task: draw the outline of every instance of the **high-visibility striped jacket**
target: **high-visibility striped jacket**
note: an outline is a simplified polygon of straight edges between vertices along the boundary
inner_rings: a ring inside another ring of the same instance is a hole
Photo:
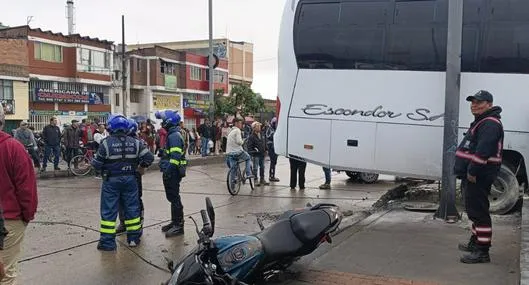
[[[165,154],[161,159],[160,164],[160,170],[165,173],[176,173],[180,172],[180,169],[186,167],[187,163],[185,156],[184,141],[180,131],[180,127],[174,127],[170,129],[169,128],[168,133]]]
[[[504,132],[500,114],[502,110],[500,107],[493,107],[488,111],[476,118],[471,125],[469,130],[461,142],[456,152],[455,174],[461,178],[469,174],[473,176],[490,175],[496,175],[501,166],[502,160]]]
[[[138,165],[145,168],[151,165],[154,159],[153,154],[138,140],[123,133],[116,134],[113,134],[103,140],[92,162],[95,169],[105,171],[110,176],[114,176],[135,175]]]

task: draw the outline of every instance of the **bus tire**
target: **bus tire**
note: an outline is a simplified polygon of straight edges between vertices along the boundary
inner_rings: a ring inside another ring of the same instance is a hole
[[[360,173],[351,171],[347,171],[345,172],[347,176],[353,180],[354,180],[358,179],[359,175],[359,174]]]
[[[511,170],[508,166],[502,165],[498,174],[498,176],[491,188],[491,192],[489,196],[490,206],[490,212],[494,214],[499,214],[501,215],[509,213],[516,205],[520,197],[520,193],[519,184],[515,174]]]
[[[368,184],[372,184],[378,181],[378,179],[379,175],[375,173],[367,173],[361,172],[359,175],[359,179],[363,182]]]

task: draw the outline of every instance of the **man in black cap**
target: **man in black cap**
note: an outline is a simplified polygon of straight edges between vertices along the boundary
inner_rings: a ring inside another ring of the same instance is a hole
[[[465,199],[465,206],[467,214],[472,223],[472,234],[468,243],[459,244],[459,249],[471,253],[462,257],[460,261],[464,263],[490,263],[489,249],[491,245],[492,233],[492,224],[489,209],[488,195],[501,167],[502,159],[504,133],[500,114],[502,110],[499,106],[493,106],[493,95],[487,91],[482,90],[465,99],[471,103],[471,111],[475,118],[456,152],[455,174],[462,180],[462,187]]]

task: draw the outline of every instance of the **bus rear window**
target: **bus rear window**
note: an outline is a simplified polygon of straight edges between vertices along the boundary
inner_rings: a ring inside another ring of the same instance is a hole
[[[306,0],[302,0],[297,9],[294,30],[294,45],[298,67],[305,69],[354,69],[446,71],[446,55],[448,15],[448,0]],[[462,71],[468,72],[529,73],[529,32],[529,13],[520,11],[529,11],[529,1],[511,0],[464,0],[464,21],[462,51]]]

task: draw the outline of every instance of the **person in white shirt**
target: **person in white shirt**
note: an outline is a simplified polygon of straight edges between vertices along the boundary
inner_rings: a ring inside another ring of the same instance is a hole
[[[96,133],[94,136],[94,141],[97,143],[98,147],[102,140],[108,136],[108,131],[107,133],[105,124],[102,124],[102,123],[98,125],[98,128]]]
[[[231,130],[227,138],[227,147],[226,145],[227,161],[229,166],[231,170],[231,176],[233,180],[236,176],[236,168],[231,166],[236,165],[239,160],[244,160],[246,165],[245,172],[246,170],[246,177],[253,178],[253,175],[251,171],[251,159],[248,153],[243,149],[244,141],[242,138],[241,130],[243,126],[242,120],[239,118],[234,118],[233,122],[234,126]]]

